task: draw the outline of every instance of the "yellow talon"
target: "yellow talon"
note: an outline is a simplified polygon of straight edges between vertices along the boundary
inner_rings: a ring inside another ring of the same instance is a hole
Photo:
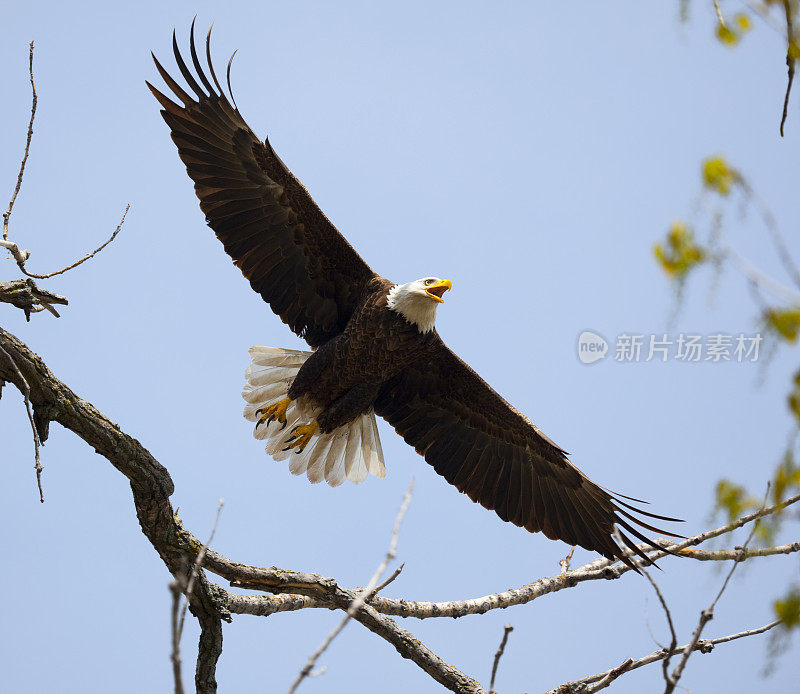
[[[292,431],[292,435],[287,441],[287,446],[282,450],[286,451],[297,448],[296,453],[302,453],[305,448],[312,438],[318,427],[317,421],[314,421],[309,424],[296,426]]]
[[[282,424],[281,429],[285,427],[287,422],[286,415],[288,407],[292,400],[288,397],[270,406],[257,410],[255,414],[263,414],[258,421],[257,426],[266,423],[268,426],[274,419]]]

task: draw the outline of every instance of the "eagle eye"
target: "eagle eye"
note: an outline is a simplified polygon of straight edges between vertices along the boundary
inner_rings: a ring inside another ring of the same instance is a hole
[[[426,279],[425,281],[425,285],[427,286],[433,283],[434,280],[432,279]]]

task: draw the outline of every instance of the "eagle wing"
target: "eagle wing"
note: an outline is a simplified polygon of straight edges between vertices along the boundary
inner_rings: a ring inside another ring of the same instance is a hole
[[[174,102],[147,82],[148,86],[163,108],[162,114],[194,185],[207,221],[250,284],[293,331],[315,347],[342,332],[368,281],[376,275],[315,204],[308,192],[277,156],[268,141],[260,141],[242,118],[237,108],[228,101],[216,76],[210,57],[210,30],[206,42],[206,59],[213,86],[201,65],[195,48],[193,23],[190,46],[192,61],[201,86],[182,58],[173,32],[173,49],[176,62],[194,97],[184,91],[153,56],[158,71],[181,105]],[[230,61],[228,65],[228,88],[230,93]]]
[[[615,525],[623,543],[650,564],[649,559],[633,543],[626,532],[661,550],[634,526],[677,537],[643,522],[637,514],[670,521],[679,520],[648,513],[629,504],[595,484],[569,461],[566,453],[548,438],[526,417],[509,404],[435,335],[428,352],[383,385],[375,405],[375,412],[387,420],[404,439],[446,480],[504,520],[533,532],[542,531],[547,537],[595,551],[611,559],[618,558],[631,565],[615,538]]]

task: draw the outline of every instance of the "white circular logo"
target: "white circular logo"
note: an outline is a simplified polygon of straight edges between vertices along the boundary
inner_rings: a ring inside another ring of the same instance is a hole
[[[579,335],[577,345],[578,357],[583,364],[591,364],[606,357],[608,350],[608,343],[603,337],[591,331],[584,331]]]

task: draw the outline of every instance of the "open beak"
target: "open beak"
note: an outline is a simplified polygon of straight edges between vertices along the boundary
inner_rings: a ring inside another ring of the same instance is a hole
[[[452,283],[448,280],[442,280],[426,288],[426,292],[431,298],[440,303],[443,303],[443,298],[442,297],[444,293],[452,288]]]

